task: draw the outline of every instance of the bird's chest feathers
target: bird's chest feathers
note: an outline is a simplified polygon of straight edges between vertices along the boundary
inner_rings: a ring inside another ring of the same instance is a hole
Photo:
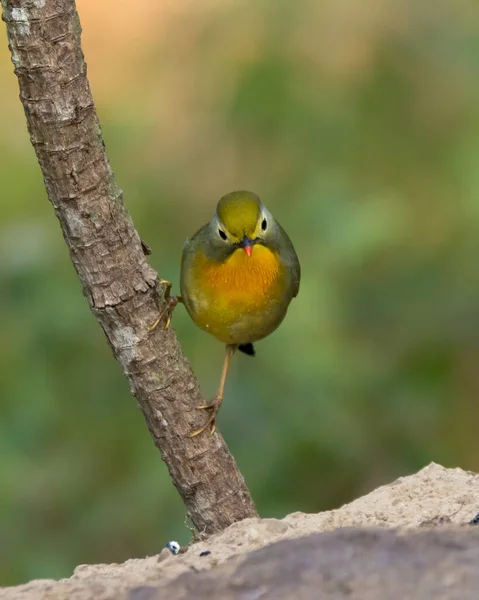
[[[278,254],[259,244],[254,246],[250,257],[241,249],[237,249],[225,262],[204,261],[203,266],[204,271],[203,275],[206,286],[215,302],[242,305],[246,308],[260,307],[270,300],[271,295],[277,287],[281,271],[281,266]]]

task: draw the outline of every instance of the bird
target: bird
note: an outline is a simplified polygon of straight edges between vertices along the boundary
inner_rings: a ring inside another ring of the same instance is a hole
[[[234,191],[223,196],[219,201],[213,218],[184,243],[180,265],[180,296],[171,296],[171,283],[165,279],[158,282],[165,285],[164,299],[165,308],[150,328],[151,332],[165,318],[164,330],[168,328],[173,310],[178,303],[182,303],[195,324],[225,344],[225,355],[218,391],[213,401],[197,408],[209,411],[209,415],[204,426],[191,433],[189,437],[194,437],[209,428],[211,436],[216,430],[216,417],[222,403],[225,384],[231,358],[237,350],[251,356],[255,355],[254,343],[271,334],[283,321],[291,301],[299,292],[301,273],[300,262],[291,240],[257,195],[248,191]]]

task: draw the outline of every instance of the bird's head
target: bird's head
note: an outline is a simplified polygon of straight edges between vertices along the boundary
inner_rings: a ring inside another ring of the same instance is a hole
[[[254,246],[258,244],[274,249],[276,244],[278,227],[274,219],[256,194],[246,191],[236,191],[223,196],[218,203],[216,213],[208,226],[208,233],[210,254],[220,259],[225,258],[240,248],[251,258],[254,251]]]

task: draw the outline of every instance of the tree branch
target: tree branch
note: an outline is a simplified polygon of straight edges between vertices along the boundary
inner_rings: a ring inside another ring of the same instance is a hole
[[[122,192],[117,186],[107,157],[87,77],[80,41],[81,28],[74,0],[1,0],[13,62],[18,80],[29,132],[43,175],[47,193],[56,213],[75,268],[92,311],[105,333],[145,417],[148,427],[191,518],[198,530],[209,533],[220,530],[234,522],[257,514],[246,484],[221,436],[217,433],[211,438],[205,434],[189,440],[188,434],[200,426],[203,417],[195,407],[204,403],[193,375],[171,328],[165,333],[160,326],[150,334],[149,327],[158,315],[158,293],[157,274],[146,262],[140,240],[122,200]]]

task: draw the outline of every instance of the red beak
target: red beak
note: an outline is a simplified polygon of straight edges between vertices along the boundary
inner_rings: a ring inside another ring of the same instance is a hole
[[[243,248],[246,254],[250,257],[251,257],[252,251],[252,242],[246,235],[241,242],[241,244],[240,244]]]

